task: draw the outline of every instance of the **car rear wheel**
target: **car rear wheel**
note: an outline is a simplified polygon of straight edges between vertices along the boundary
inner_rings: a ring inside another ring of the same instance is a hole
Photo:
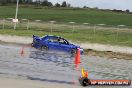
[[[47,47],[49,46],[42,46],[41,49],[42,51],[50,49]]]

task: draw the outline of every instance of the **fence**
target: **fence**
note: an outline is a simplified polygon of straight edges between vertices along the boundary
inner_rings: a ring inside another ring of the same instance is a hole
[[[119,45],[132,46],[132,29],[128,29],[127,26],[123,25],[118,25],[115,27],[110,26],[103,24],[97,24],[83,23],[83,24],[72,22],[63,23],[54,21],[45,22],[40,20],[35,20],[21,19],[17,24],[16,32],[17,30],[26,31],[27,29],[27,32],[32,31],[39,32],[43,32],[49,34],[54,34],[62,36],[65,36],[67,38],[71,38],[72,40],[86,42],[104,43],[109,44],[115,44]],[[9,18],[5,19],[0,19],[0,32],[8,30],[14,30],[14,23],[12,22],[12,18]]]

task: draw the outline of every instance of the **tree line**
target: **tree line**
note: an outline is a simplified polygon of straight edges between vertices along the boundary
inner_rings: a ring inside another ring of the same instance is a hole
[[[37,6],[41,6],[54,7],[71,7],[71,5],[65,1],[64,1],[60,4],[61,3],[56,3],[54,4],[51,2],[47,0],[19,0],[19,4],[24,4]],[[17,0],[0,0],[0,6],[4,6],[10,4],[16,4],[17,2]],[[113,9],[115,10],[105,9],[100,9],[97,7],[93,8],[94,9],[103,10],[104,11],[105,10],[109,11],[108,10],[116,12],[123,12],[130,13],[130,10],[128,9],[126,9],[126,11],[119,10]],[[86,8],[87,10],[87,8],[91,9],[93,9],[92,8],[85,6],[82,8]]]
[[[19,4],[29,4],[37,6],[43,6],[54,7],[52,6],[59,7],[70,7],[71,5],[65,1],[64,1],[60,4],[61,3],[57,3],[53,5],[53,3],[48,1],[49,0],[19,0]],[[0,0],[0,5],[3,6],[7,5],[8,4],[16,4],[17,2],[17,0]]]

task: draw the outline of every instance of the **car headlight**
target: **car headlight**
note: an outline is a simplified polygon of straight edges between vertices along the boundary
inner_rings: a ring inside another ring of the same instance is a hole
[[[81,49],[80,47],[80,51],[83,51],[82,47]]]
[[[84,50],[80,48],[80,53],[83,54],[84,52]]]

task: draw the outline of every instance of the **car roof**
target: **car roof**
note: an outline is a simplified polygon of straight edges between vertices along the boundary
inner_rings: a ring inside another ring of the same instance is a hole
[[[59,36],[50,35],[46,35],[45,37],[56,38],[60,38],[65,39]]]
[[[55,38],[60,38],[66,41],[67,42],[68,42],[65,38],[58,36],[51,35],[47,35],[42,38],[42,39]]]
[[[68,42],[65,38],[58,36],[51,35],[47,35],[42,37],[35,36],[43,40],[47,40],[47,39],[51,38],[55,39],[53,38],[60,38]],[[33,36],[34,36],[34,35],[33,34]]]

